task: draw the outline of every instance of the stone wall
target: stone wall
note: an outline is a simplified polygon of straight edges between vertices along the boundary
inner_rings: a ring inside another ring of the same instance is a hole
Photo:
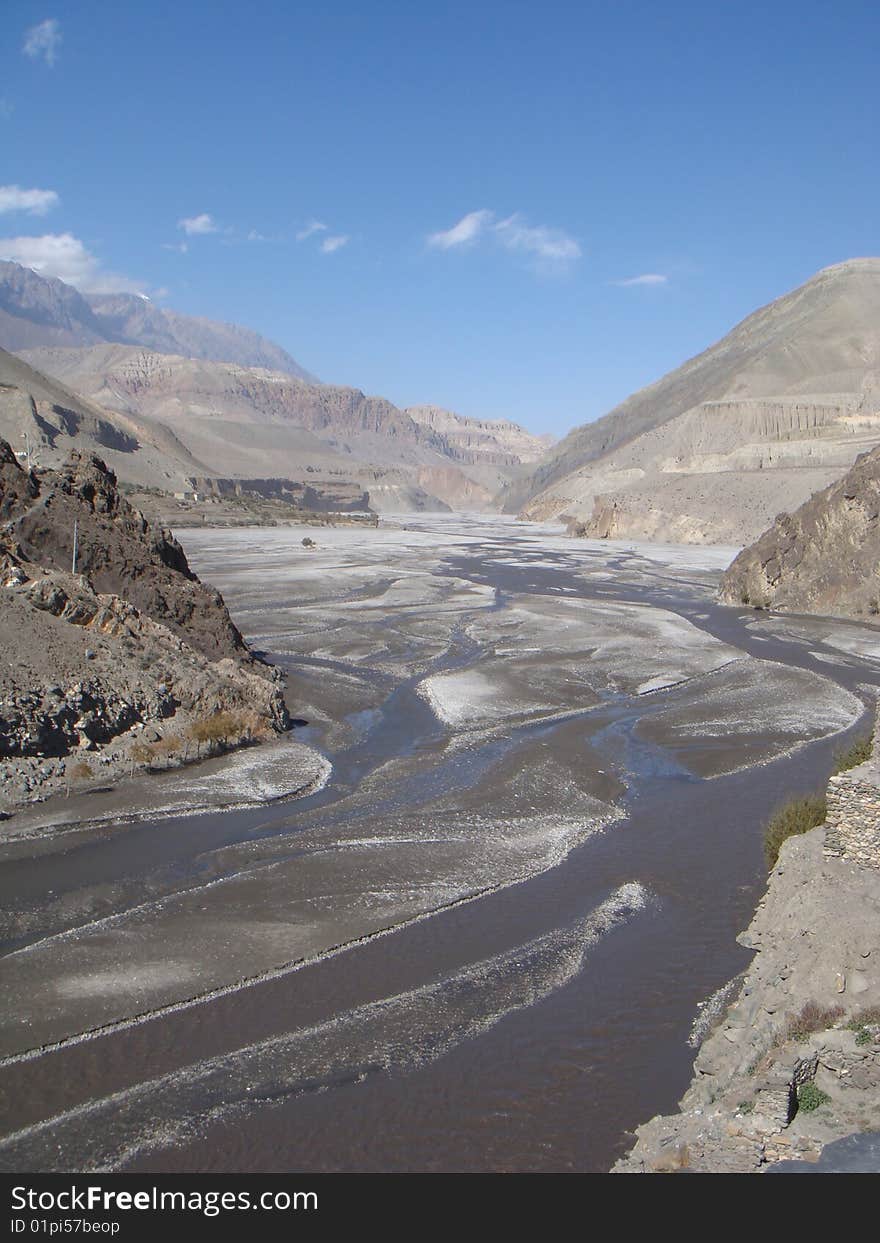
[[[827,790],[827,809],[825,839],[825,855],[840,857],[864,866],[880,870],[880,755],[878,751],[878,731],[875,731],[875,743],[871,759],[847,772],[830,777]]]

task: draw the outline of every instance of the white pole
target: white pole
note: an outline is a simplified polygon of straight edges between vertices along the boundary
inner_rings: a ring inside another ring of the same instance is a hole
[[[73,543],[72,566],[72,574],[76,574],[76,569],[78,546],[78,523],[76,518],[74,522]]]

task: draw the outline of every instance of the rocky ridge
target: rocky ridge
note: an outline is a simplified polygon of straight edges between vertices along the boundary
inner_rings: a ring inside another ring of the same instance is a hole
[[[145,740],[167,764],[188,758],[195,725],[223,716],[228,744],[285,729],[289,722],[278,674],[253,656],[233,623],[219,594],[201,583],[188,566],[183,550],[168,532],[153,528],[118,495],[115,478],[98,458],[75,455],[64,472],[23,470],[7,443],[0,441],[0,744],[0,792],[7,807],[70,783],[70,764],[96,762],[108,776],[120,776],[146,757]],[[72,572],[72,540],[75,521],[78,541],[77,573]]]
[[[880,447],[860,456],[842,479],[813,496],[792,514],[782,513],[757,541],[738,555],[722,577],[719,595],[722,602],[806,613],[874,617],[880,614]]]
[[[398,470],[401,479],[378,489],[371,502],[378,509],[396,508],[397,488],[419,488],[444,504],[470,492],[472,499],[487,506],[504,482],[514,477],[543,450],[543,443],[516,425],[473,420],[431,407],[402,410],[386,399],[343,386],[311,384],[279,371],[194,359],[115,345],[76,349],[48,348],[23,352],[26,361],[86,395],[91,402],[169,427],[191,454],[212,467],[199,473],[218,476],[263,477],[286,473],[290,479],[301,478],[304,470],[319,479],[344,471],[346,478],[369,489],[368,479],[377,468]],[[433,493],[418,473],[433,469],[437,471]]]

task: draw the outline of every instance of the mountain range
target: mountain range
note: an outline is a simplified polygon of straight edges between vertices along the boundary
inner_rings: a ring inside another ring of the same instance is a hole
[[[0,359],[0,382],[19,391],[0,395],[0,432],[18,446],[26,432],[46,464],[58,464],[70,447],[68,439],[88,438],[79,447],[117,453],[111,464],[122,480],[172,491],[187,487],[188,480],[286,478],[311,483],[348,481],[369,492],[373,509],[490,508],[499,489],[541,456],[548,443],[512,423],[476,420],[427,406],[402,411],[384,398],[368,396],[356,389],[319,383],[281,348],[250,330],[176,314],[135,295],[82,295],[70,286],[10,262],[0,264],[0,345],[17,352],[32,370],[18,373],[9,356]],[[137,439],[137,449],[119,450],[106,428],[122,428]],[[166,458],[157,462],[154,453],[161,441]]]
[[[314,382],[313,378],[284,349],[250,329],[197,317],[189,317],[157,305],[144,295],[126,293],[84,294],[57,278],[45,277],[12,261],[0,261],[0,345],[13,352],[44,346],[78,347],[106,344],[140,345],[155,351],[208,360],[232,362],[240,365],[271,368]]]
[[[74,446],[105,454],[120,479],[171,491],[207,481],[286,480],[369,494],[372,509],[498,508],[532,519],[563,519],[574,533],[589,536],[745,544],[843,474],[858,455],[880,443],[880,258],[837,263],[746,318],[719,341],[592,423],[577,427],[556,445],[508,421],[478,421],[426,404],[405,409],[354,388],[316,382],[284,349],[246,329],[190,318],[128,294],[88,296],[13,263],[0,264],[0,343],[19,353],[0,356],[0,432],[18,447],[25,434],[50,466]]]

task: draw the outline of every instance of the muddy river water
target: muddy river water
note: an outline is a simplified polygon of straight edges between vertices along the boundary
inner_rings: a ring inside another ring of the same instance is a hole
[[[687,1085],[706,1003],[750,958],[735,942],[763,890],[762,823],[788,797],[823,789],[837,751],[867,729],[880,678],[880,629],[857,623],[773,616],[713,604],[719,574],[736,550],[567,540],[558,529],[498,518],[418,515],[379,526],[186,531],[181,536],[196,572],[219,588],[250,643],[287,671],[290,711],[303,724],[253,758],[211,761],[198,780],[237,789],[234,809],[139,816],[137,785],[79,800],[76,824],[45,813],[46,830],[0,841],[3,1014],[0,1018],[0,1168],[17,1170],[306,1171],[592,1171],[608,1169],[636,1124],[673,1107]],[[296,757],[315,762],[312,794],[273,801],[274,783]],[[192,789],[170,773],[151,788],[173,793]]]

